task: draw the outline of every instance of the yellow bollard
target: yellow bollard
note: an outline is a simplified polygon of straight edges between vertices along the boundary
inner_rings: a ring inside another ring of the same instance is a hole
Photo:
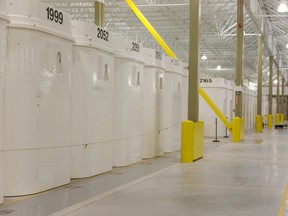
[[[273,127],[273,115],[268,115],[267,127],[270,129]]]
[[[243,140],[245,135],[244,133],[245,127],[245,122],[243,118],[236,117],[234,118],[233,119],[232,140],[234,142],[239,142]]]
[[[284,123],[285,119],[283,112],[281,115],[281,123]]]
[[[181,162],[184,163],[190,163],[203,157],[204,151],[204,122],[200,121],[195,123],[196,122],[190,121],[184,121],[182,122],[181,135]]]
[[[261,133],[263,129],[263,124],[262,126],[263,120],[262,116],[258,115],[256,115],[255,131],[257,133]]]
[[[280,114],[277,113],[276,115],[276,119],[275,124],[277,125],[281,123],[281,121],[280,117],[281,119]]]

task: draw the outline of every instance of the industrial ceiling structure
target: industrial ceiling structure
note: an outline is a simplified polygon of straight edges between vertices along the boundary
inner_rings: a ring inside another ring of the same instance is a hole
[[[288,12],[278,12],[278,7],[284,0],[245,0],[244,31],[244,58],[243,77],[246,82],[256,82],[257,78],[258,44],[258,38],[259,34],[263,35],[265,41],[263,59],[263,76],[264,82],[268,80],[269,68],[269,56],[274,56],[274,75],[278,67],[287,81],[288,57],[287,59],[288,49]],[[236,54],[236,37],[237,0],[201,0],[201,44],[200,53],[201,57],[200,64],[201,76],[206,75],[234,79]],[[134,0],[134,2],[170,47],[182,61],[188,62],[189,56],[189,24],[190,20],[189,11],[189,0]],[[144,47],[154,48],[163,52],[158,44],[130,9],[124,0],[101,0],[105,5],[105,22],[104,27],[113,33],[114,37],[125,37],[143,44]],[[41,0],[70,13],[73,19],[90,22],[94,22],[94,4],[95,0]]]

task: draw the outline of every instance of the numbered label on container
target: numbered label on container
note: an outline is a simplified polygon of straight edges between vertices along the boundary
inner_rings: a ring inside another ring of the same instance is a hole
[[[160,52],[156,51],[156,59],[162,60],[163,58],[163,54]]]
[[[172,62],[175,66],[179,66],[180,64],[179,60],[177,59],[172,59]]]
[[[97,38],[98,38],[105,41],[109,41],[109,32],[100,28],[97,28]]]
[[[139,53],[140,51],[140,44],[133,42],[132,43],[132,47],[130,51],[134,51]]]
[[[53,22],[58,23],[62,25],[64,21],[64,18],[63,13],[57,10],[50,7],[47,7],[46,11],[47,13],[47,19]]]
[[[212,83],[213,82],[212,78],[200,78],[199,81],[201,83]]]

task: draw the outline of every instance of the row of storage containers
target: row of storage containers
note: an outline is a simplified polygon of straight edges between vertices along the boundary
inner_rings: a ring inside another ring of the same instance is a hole
[[[200,78],[200,85],[205,91],[209,96],[222,113],[226,116],[229,121],[231,122],[234,116],[233,109],[234,111],[234,98],[235,98],[234,94],[233,85],[232,81],[229,81],[222,78]],[[199,105],[201,108],[199,111],[199,118],[204,121],[204,132],[205,136],[210,137],[214,137],[216,130],[216,118],[217,120],[217,135],[222,137],[226,135],[226,128],[222,122],[218,118],[205,101],[200,97],[199,101]]]
[[[226,115],[227,119],[231,122],[235,114],[234,115],[236,101],[235,100],[235,94],[234,89],[235,84],[231,81],[226,80],[222,78],[200,78],[200,85],[210,97],[224,115]],[[217,128],[217,136],[222,137],[230,134],[230,132],[226,130],[225,126],[211,109],[201,97],[200,100],[200,119],[204,121],[205,129],[205,133],[204,133],[206,137],[216,137],[216,126]],[[243,117],[245,120],[245,130],[249,130],[255,128],[255,117],[257,114],[257,90],[250,88],[246,85],[243,85]],[[268,115],[268,99],[265,94],[262,101],[262,116]],[[273,99],[273,113],[275,117],[276,104],[275,99]],[[217,127],[216,124],[216,118],[217,120]]]
[[[70,179],[88,177],[109,171],[115,166],[125,166],[138,162],[144,158],[150,158],[180,149],[180,122],[187,119],[188,105],[188,76],[187,65],[176,59],[172,59],[152,49],[145,49],[139,44],[125,39],[113,38],[111,33],[90,23],[71,21],[70,16],[59,10],[39,2],[7,0],[0,2],[0,59],[0,136],[1,140],[0,167],[3,167],[3,174],[0,178],[0,197],[31,194],[69,183]],[[231,122],[234,114],[234,88],[232,82],[220,78],[200,79],[201,85]],[[252,128],[255,116],[250,110],[255,110],[256,93],[248,89],[244,90],[244,115],[246,119],[246,129]],[[205,121],[205,136],[215,136],[215,114],[200,98],[200,119]],[[217,128],[219,136],[225,136],[225,128],[220,121]]]
[[[187,67],[178,60],[167,57],[161,53],[151,49],[144,49],[140,44],[124,39],[113,39],[111,33],[90,23],[71,21],[70,16],[57,9],[36,1],[23,0],[19,1],[8,0],[0,2],[2,9],[0,19],[0,49],[1,53],[0,78],[0,127],[1,147],[0,164],[3,169],[1,179],[0,197],[32,194],[69,183],[70,179],[88,177],[109,171],[115,166],[125,166],[138,162],[143,158],[149,158],[180,149],[180,122],[187,117]]]

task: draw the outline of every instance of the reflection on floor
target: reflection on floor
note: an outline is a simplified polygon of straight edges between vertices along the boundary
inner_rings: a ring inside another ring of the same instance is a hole
[[[167,216],[182,215],[208,216],[212,215],[221,216],[251,216],[259,215],[263,216],[277,215],[280,208],[286,183],[288,179],[288,134],[288,130],[266,130],[260,134],[251,133],[247,135],[242,143],[228,143],[229,139],[221,139],[219,143],[213,143],[211,139],[205,139],[205,158],[191,164],[179,164],[179,152],[168,154],[152,160],[146,160],[142,162],[128,167],[115,169],[111,172],[88,179],[74,181],[69,185],[38,195],[26,198],[21,201],[13,199],[7,200],[8,204],[1,207],[0,211],[9,211],[1,213],[11,216],[17,216],[21,215],[30,216],[62,215],[73,216],[105,216],[109,215],[126,216],[135,215],[140,216],[163,215]],[[286,208],[285,202],[282,207],[284,213],[281,215],[288,215]]]

